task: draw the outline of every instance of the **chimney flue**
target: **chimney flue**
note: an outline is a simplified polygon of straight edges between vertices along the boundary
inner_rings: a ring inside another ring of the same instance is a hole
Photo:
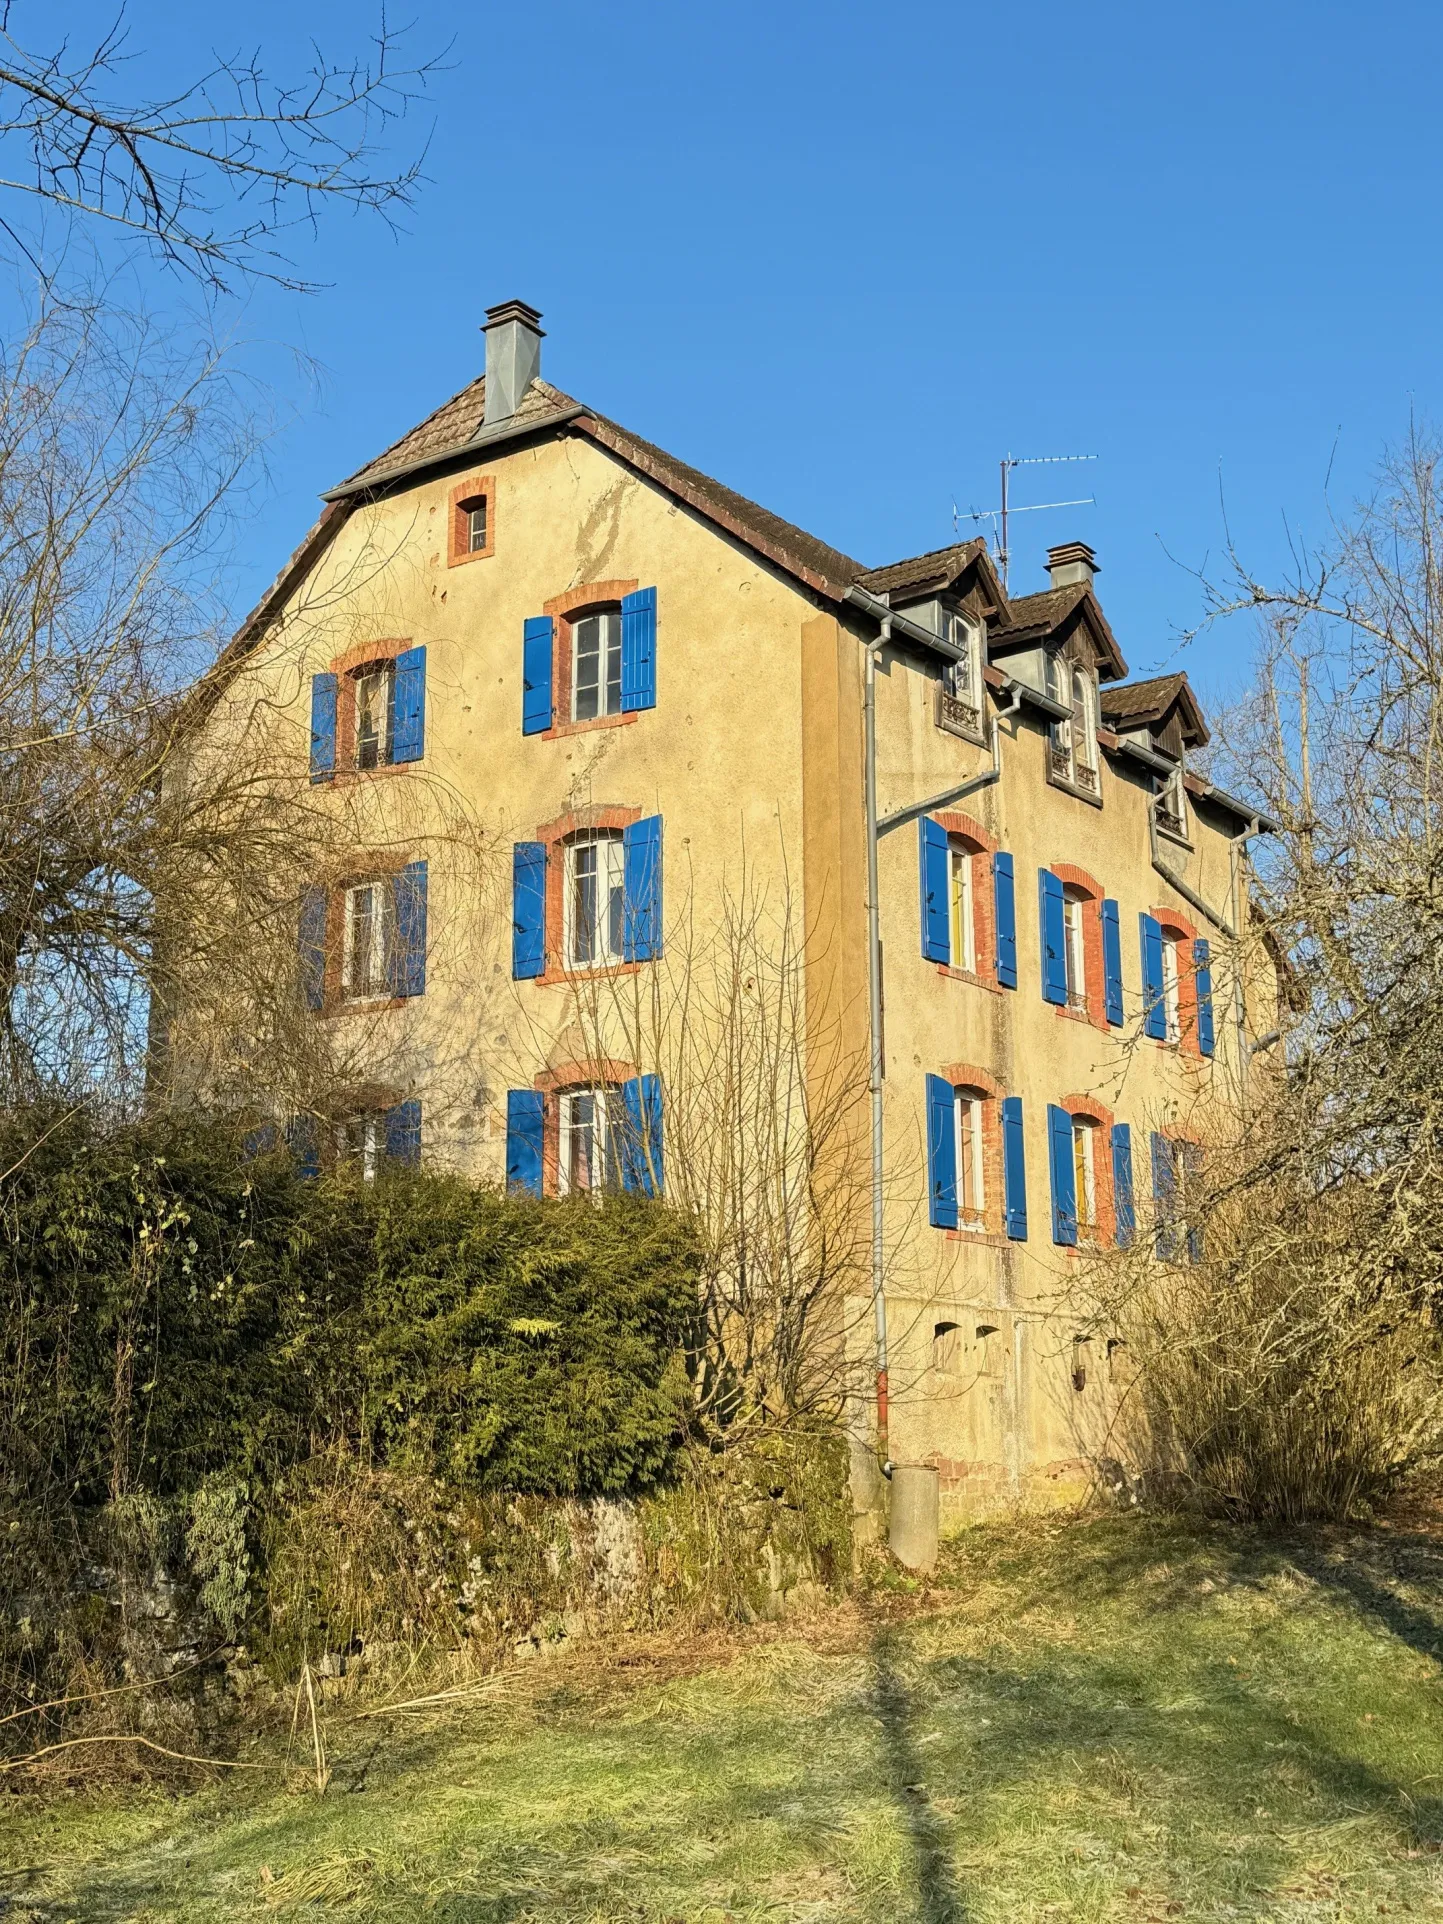
[[[539,375],[542,331],[537,324],[541,317],[539,311],[517,299],[489,308],[484,326],[486,349],[484,425],[490,426],[513,417],[531,381]]]
[[[1080,583],[1091,586],[1099,569],[1093,549],[1085,542],[1073,541],[1048,548],[1047,566],[1053,589]]]

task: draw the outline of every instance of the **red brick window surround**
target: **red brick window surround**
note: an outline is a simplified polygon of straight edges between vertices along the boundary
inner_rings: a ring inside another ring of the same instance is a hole
[[[1006,1091],[993,1075],[974,1063],[951,1063],[938,1072],[957,1091],[957,1181],[958,1229],[945,1232],[953,1239],[1004,1238],[1003,1162],[1000,1102]]]
[[[495,477],[488,475],[467,477],[453,486],[448,498],[448,568],[488,558],[495,553],[496,518]]]
[[[605,1185],[605,1147],[601,1137],[620,1122],[621,1087],[637,1075],[635,1064],[619,1059],[597,1058],[564,1062],[537,1075],[532,1086],[544,1095],[542,1193],[550,1197]],[[563,1142],[563,1121],[570,1122],[574,1137],[577,1123],[566,1115],[570,1098],[602,1095],[604,1118],[597,1132],[597,1149],[596,1182],[580,1183],[580,1171],[570,1166],[575,1153],[575,1141]],[[569,1166],[563,1170],[563,1157]]]
[[[605,713],[583,720],[573,720],[576,628],[590,615],[605,613],[619,615],[622,598],[638,589],[637,578],[616,578],[585,583],[543,603],[543,613],[552,617],[554,625],[553,651],[552,728],[541,733],[541,739],[631,724],[641,719],[639,711]]]
[[[975,818],[956,810],[938,812],[934,818],[948,835],[950,863],[967,862],[967,894],[970,898],[971,967],[965,965],[966,948],[959,939],[959,879],[955,865],[949,871],[949,922],[951,937],[952,964],[936,963],[938,973],[998,990],[996,971],[995,906],[991,858],[1000,844]]]
[[[1088,1094],[1064,1095],[1058,1105],[1074,1119],[1074,1170],[1078,1216],[1078,1245],[1110,1246],[1115,1242],[1116,1226],[1111,1133],[1115,1118],[1113,1112]],[[1079,1122],[1089,1126],[1091,1154],[1084,1161],[1076,1126]],[[1092,1203],[1088,1209],[1088,1191]]]
[[[336,749],[334,781],[341,784],[407,773],[409,764],[393,764],[385,751],[370,766],[358,767],[358,725],[362,706],[370,706],[373,727],[389,698],[383,675],[394,672],[396,659],[412,646],[410,638],[383,638],[356,645],[330,660],[329,667],[336,677]],[[362,702],[363,692],[372,696],[368,704]]]
[[[1095,877],[1072,863],[1052,863],[1051,872],[1063,883],[1065,908],[1065,933],[1068,946],[1069,1005],[1058,1009],[1058,1014],[1073,1019],[1084,1019],[1100,1030],[1107,1031],[1101,910],[1105,892]],[[1074,942],[1081,940],[1081,981],[1074,990]]]
[[[568,845],[584,835],[598,831],[619,833],[642,818],[642,808],[599,805],[572,810],[536,829],[535,838],[546,846],[546,966],[544,974],[534,979],[539,986],[551,986],[637,972],[641,964],[615,961],[592,967],[568,967],[565,946],[567,911],[565,895]]]
[[[1162,929],[1165,1006],[1171,997],[1175,983],[1176,1011],[1176,1035],[1159,1042],[1158,1046],[1177,1050],[1183,1055],[1201,1062],[1203,1058],[1198,1035],[1196,975],[1194,953],[1197,931],[1196,924],[1173,907],[1154,907],[1150,912]]]
[[[391,851],[357,853],[326,886],[322,1006],[317,1012],[322,1018],[358,1014],[368,1015],[405,1006],[407,999],[385,990],[372,994],[354,994],[344,979],[347,945],[347,918],[351,891],[372,883],[388,884],[406,865],[407,857]]]

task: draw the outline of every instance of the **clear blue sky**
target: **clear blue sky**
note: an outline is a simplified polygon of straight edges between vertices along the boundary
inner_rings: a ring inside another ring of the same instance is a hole
[[[236,602],[266,581],[312,517],[316,497],[481,369],[483,308],[516,294],[544,310],[544,372],[563,388],[860,558],[877,564],[949,541],[953,505],[994,505],[1000,454],[1097,453],[1097,463],[1018,476],[1019,500],[1096,492],[1098,505],[1017,523],[1013,589],[1040,586],[1043,547],[1079,535],[1099,550],[1102,598],[1135,674],[1168,661],[1200,602],[1187,572],[1220,545],[1220,476],[1235,537],[1263,568],[1282,559],[1285,526],[1321,531],[1325,472],[1339,507],[1363,490],[1382,445],[1440,408],[1443,9],[1411,0],[1094,5],[738,0],[726,7],[542,0],[461,8],[414,0],[417,46],[455,45],[432,91],[431,179],[403,236],[344,219],[301,257],[329,289],[311,298],[254,295],[241,323],[251,335],[300,343],[327,371],[273,450],[273,488],[240,537]],[[243,29],[175,0],[133,0],[132,44],[178,75],[227,32],[282,70],[311,34],[329,50],[351,45],[366,16],[351,0],[249,0]],[[1194,645],[1186,662],[1206,697],[1235,685],[1251,643],[1244,630]]]

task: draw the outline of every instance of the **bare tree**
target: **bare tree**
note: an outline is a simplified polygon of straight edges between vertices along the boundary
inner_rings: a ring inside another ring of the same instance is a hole
[[[262,277],[292,288],[306,288],[279,247],[280,236],[297,227],[314,229],[324,209],[344,206],[393,220],[411,204],[421,177],[421,155],[394,169],[383,156],[395,124],[415,106],[437,62],[404,63],[400,35],[382,17],[368,55],[332,59],[318,51],[307,70],[276,80],[267,73],[258,54],[214,57],[210,68],[177,93],[138,98],[125,87],[135,58],[122,16],[101,38],[77,52],[67,39],[24,45],[19,32],[20,5],[8,0],[0,12],[0,166],[0,187],[150,247],[163,261],[220,290],[241,277]]]

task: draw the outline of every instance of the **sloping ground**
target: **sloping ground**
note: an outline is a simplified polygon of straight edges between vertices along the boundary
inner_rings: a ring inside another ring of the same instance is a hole
[[[353,1710],[330,1710],[331,1785],[324,1795],[258,1773],[185,1796],[74,1797],[43,1808],[17,1796],[0,1822],[7,1924],[25,1920],[431,1919],[478,1924],[860,1920],[1092,1920],[1443,1917],[1443,1553],[1426,1519],[1354,1537],[1280,1545],[1139,1518],[979,1528],[957,1545],[930,1591],[883,1590],[803,1624],[679,1644],[650,1638],[528,1665],[463,1704],[355,1722]]]

